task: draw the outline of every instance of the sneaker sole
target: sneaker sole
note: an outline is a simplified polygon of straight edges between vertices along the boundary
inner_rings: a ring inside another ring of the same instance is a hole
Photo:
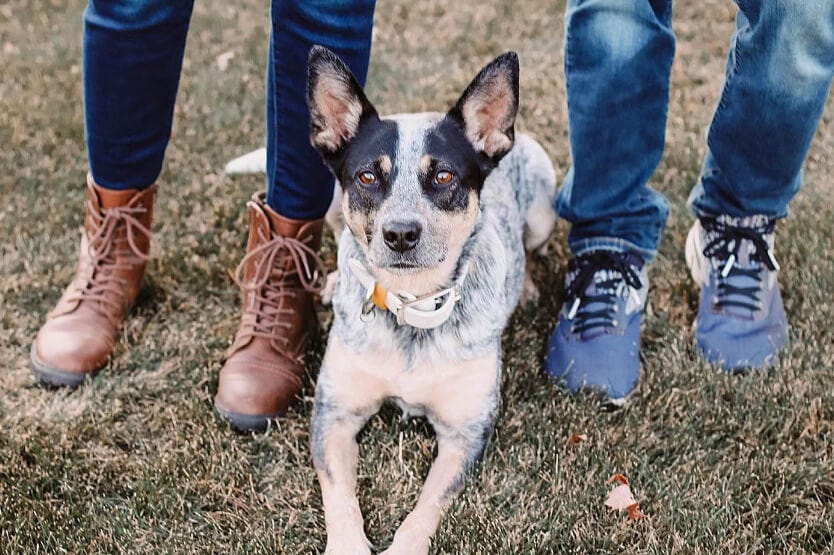
[[[555,377],[545,370],[545,374],[550,381],[559,389],[572,396],[581,392],[587,393],[600,396],[600,407],[604,412],[620,410],[631,404],[632,400],[637,396],[637,390],[644,377],[643,367],[641,363],[639,370],[638,382],[634,389],[625,396],[614,398],[610,397],[603,391],[597,388],[589,387],[584,387],[575,392],[568,388],[560,378]]]
[[[697,287],[700,288],[702,282],[703,274],[701,262],[699,239],[701,230],[700,221],[696,221],[690,229],[687,236],[685,247],[685,259],[691,275]]]
[[[624,396],[616,398],[608,397],[606,394],[601,404],[601,409],[605,412],[614,412],[628,407],[638,396],[638,390],[644,379],[644,373],[642,363],[639,368],[638,381],[634,388],[629,393]]]
[[[697,289],[701,288],[703,274],[700,253],[702,250],[699,240],[701,228],[700,221],[696,220],[688,233],[685,245],[685,259],[691,275]],[[703,358],[703,355],[695,337],[697,329],[697,317],[691,325],[692,340],[696,348]]]
[[[286,415],[284,413],[279,413],[264,415],[255,415],[240,413],[228,410],[218,403],[215,398],[214,405],[215,411],[220,418],[228,422],[236,431],[243,432],[262,432],[266,430],[273,421]]]
[[[46,364],[39,360],[36,354],[34,342],[30,349],[30,366],[36,378],[40,381],[50,386],[76,388],[82,384],[89,377],[93,377],[98,371],[87,373],[81,373],[68,371],[53,367]]]

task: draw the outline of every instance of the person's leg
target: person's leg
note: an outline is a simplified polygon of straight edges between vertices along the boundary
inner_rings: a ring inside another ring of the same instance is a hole
[[[161,171],[165,149],[170,137],[174,108],[193,0],[90,0],[84,15],[83,65],[86,134],[90,168],[95,184],[108,189],[143,189],[154,183]]]
[[[360,83],[364,83],[368,71],[375,0],[320,0],[304,2],[273,0],[267,83],[267,164],[268,190],[266,195],[256,195],[249,204],[250,236],[246,255],[239,269],[245,294],[243,318],[228,359],[221,370],[215,404],[216,410],[236,428],[247,430],[265,428],[271,419],[284,413],[300,394],[305,368],[303,360],[311,335],[317,331],[312,292],[323,285],[324,271],[316,252],[320,246],[324,215],[331,203],[334,179],[310,143],[311,127],[307,104],[307,60],[311,48],[317,44],[330,48],[347,63]]]
[[[671,24],[672,0],[569,0],[566,15],[565,69],[569,120],[569,135],[573,162],[557,201],[558,213],[572,224],[568,241],[574,255],[599,246],[637,251],[647,261],[653,257],[669,211],[661,195],[646,186],[660,159],[664,146],[670,75],[675,45]]]
[[[802,166],[824,107],[834,75],[834,3],[829,0],[780,1],[746,0],[739,2],[736,31],[733,35],[723,91],[708,134],[708,150],[699,181],[689,198],[690,207],[698,219],[687,240],[687,260],[697,283],[701,286],[701,300],[696,325],[696,341],[708,360],[730,370],[767,367],[787,340],[787,322],[776,277],[778,265],[773,254],[776,220],[786,216],[788,204],[801,186]]]
[[[701,177],[690,198],[691,207],[697,217],[764,215],[771,218],[785,217],[789,202],[799,189],[802,177],[802,166],[824,108],[834,74],[834,3],[830,0],[805,0],[801,2],[768,0],[746,0],[739,3],[736,31],[732,39],[724,86],[708,135],[708,150]]]
[[[545,369],[573,391],[585,388],[600,390],[613,400],[624,399],[635,387],[639,377],[639,333],[641,313],[647,290],[644,264],[653,258],[669,210],[663,197],[646,186],[663,152],[671,67],[676,46],[671,26],[672,0],[571,0],[567,1],[565,67],[568,102],[570,140],[573,164],[557,200],[558,213],[573,224],[567,241],[574,255],[569,267],[563,308],[549,346]]]
[[[80,249],[77,274],[39,332],[31,348],[31,363],[36,375],[42,380],[55,385],[76,386],[103,367],[113,352],[121,325],[138,294],[149,253],[155,181],[159,174],[171,127],[171,121],[191,8],[191,1],[149,0],[90,0],[84,18],[83,68],[85,111],[89,165],[84,233]]]
[[[306,98],[307,58],[313,45],[322,45],[335,52],[349,67],[361,85],[365,84],[369,64],[375,0],[355,0],[345,1],[323,0],[300,2],[288,0],[272,0],[272,31],[269,51],[267,85],[267,205],[288,218],[303,220],[317,219],[324,216],[332,199],[334,178],[310,143],[310,123]]]

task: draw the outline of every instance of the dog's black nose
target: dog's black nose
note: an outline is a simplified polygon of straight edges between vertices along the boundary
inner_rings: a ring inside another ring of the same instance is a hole
[[[392,250],[403,253],[414,248],[419,242],[422,231],[421,223],[414,221],[408,222],[393,222],[384,226],[382,232],[383,238],[387,246]]]

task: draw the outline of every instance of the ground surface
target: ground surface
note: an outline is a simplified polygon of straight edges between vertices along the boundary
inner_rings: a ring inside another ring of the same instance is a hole
[[[73,392],[48,390],[36,385],[27,367],[29,345],[42,319],[72,275],[81,214],[85,168],[79,62],[81,1],[12,0],[0,3],[0,361],[0,553],[67,552],[309,553],[323,549],[323,516],[307,445],[310,398],[268,435],[238,435],[215,419],[210,406],[222,357],[236,327],[238,294],[228,275],[240,259],[245,239],[245,199],[263,184],[258,177],[230,180],[219,171],[226,160],[260,144],[262,135],[263,71],[268,26],[264,1],[197,1],[179,98],[176,138],[169,149],[156,219],[157,245],[144,293],[111,364],[97,379]],[[731,1],[677,2],[678,49],[669,118],[668,151],[652,183],[669,197],[673,209],[659,257],[651,269],[652,289],[644,333],[644,378],[636,402],[620,412],[603,413],[592,398],[569,398],[541,375],[543,344],[557,310],[565,259],[565,225],[553,236],[552,258],[540,262],[535,275],[544,293],[538,308],[517,314],[507,332],[503,414],[482,470],[442,523],[434,548],[441,553],[653,552],[830,552],[834,525],[834,213],[831,184],[834,112],[827,110],[808,162],[806,183],[779,235],[779,254],[793,341],[775,371],[744,377],[724,377],[702,364],[692,352],[690,327],[698,298],[684,268],[683,243],[690,220],[683,205],[704,153],[703,135],[718,93],[734,12]],[[440,109],[452,102],[481,64],[505,49],[516,49],[521,56],[523,97],[519,127],[541,138],[562,177],[569,166],[561,50],[564,10],[561,2],[437,1],[384,0],[379,6],[369,93],[383,112]],[[388,410],[363,433],[360,495],[370,540],[383,547],[416,498],[435,444],[425,424],[401,421]],[[648,519],[629,524],[603,506],[608,476],[626,473]],[[235,54],[224,72],[216,58],[229,50]],[[587,434],[587,442],[568,444],[573,434]]]

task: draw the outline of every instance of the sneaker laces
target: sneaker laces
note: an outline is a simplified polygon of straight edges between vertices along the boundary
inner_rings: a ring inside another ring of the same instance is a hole
[[[272,340],[277,339],[287,346],[291,340],[283,334],[294,326],[280,316],[294,314],[294,308],[281,308],[282,299],[286,297],[295,298],[299,287],[309,293],[318,293],[324,288],[326,281],[326,269],[322,261],[314,250],[308,246],[309,237],[302,241],[292,237],[276,236],[268,238],[260,231],[262,243],[244,256],[234,274],[235,281],[243,291],[254,295],[254,300],[245,310],[244,319],[248,319],[250,323],[241,330],[243,337],[261,337]],[[244,282],[243,275],[247,266],[254,261],[255,269],[253,279]],[[288,269],[283,263],[288,255],[292,260],[292,264]],[[291,281],[293,276],[298,276],[297,285]]]
[[[85,285],[75,290],[67,299],[72,302],[94,301],[90,306],[115,326],[119,325],[119,312],[125,308],[124,289],[129,284],[127,279],[119,276],[123,270],[129,270],[133,265],[148,261],[151,257],[138,246],[137,237],[141,235],[148,243],[151,238],[151,231],[137,218],[148,210],[142,206],[122,206],[100,209],[88,205],[88,213],[92,216],[94,232],[88,236],[87,251],[91,264],[90,273]],[[127,249],[116,247],[120,243],[118,234],[123,229]],[[106,310],[107,306],[114,310]]]
[[[630,288],[630,293],[639,302],[637,291],[643,287],[634,259],[637,255],[606,250],[597,250],[587,254],[576,257],[571,262],[572,277],[569,281],[564,296],[564,303],[572,302],[567,318],[574,321],[570,333],[580,333],[599,327],[609,328],[618,325],[615,316],[618,295],[622,282]],[[589,294],[588,290],[592,284],[596,285],[594,294]],[[599,272],[604,272],[603,279],[597,281],[596,277]]]
[[[721,268],[717,275],[717,295],[713,303],[714,308],[736,307],[754,312],[761,309],[761,301],[759,297],[763,284],[762,266],[775,273],[780,267],[765,236],[775,232],[775,220],[761,218],[763,223],[744,226],[729,224],[725,220],[710,218],[702,218],[701,223],[710,239],[704,248],[703,254],[715,262]],[[741,249],[744,242],[752,247],[748,251],[749,266],[741,266],[740,261]]]

